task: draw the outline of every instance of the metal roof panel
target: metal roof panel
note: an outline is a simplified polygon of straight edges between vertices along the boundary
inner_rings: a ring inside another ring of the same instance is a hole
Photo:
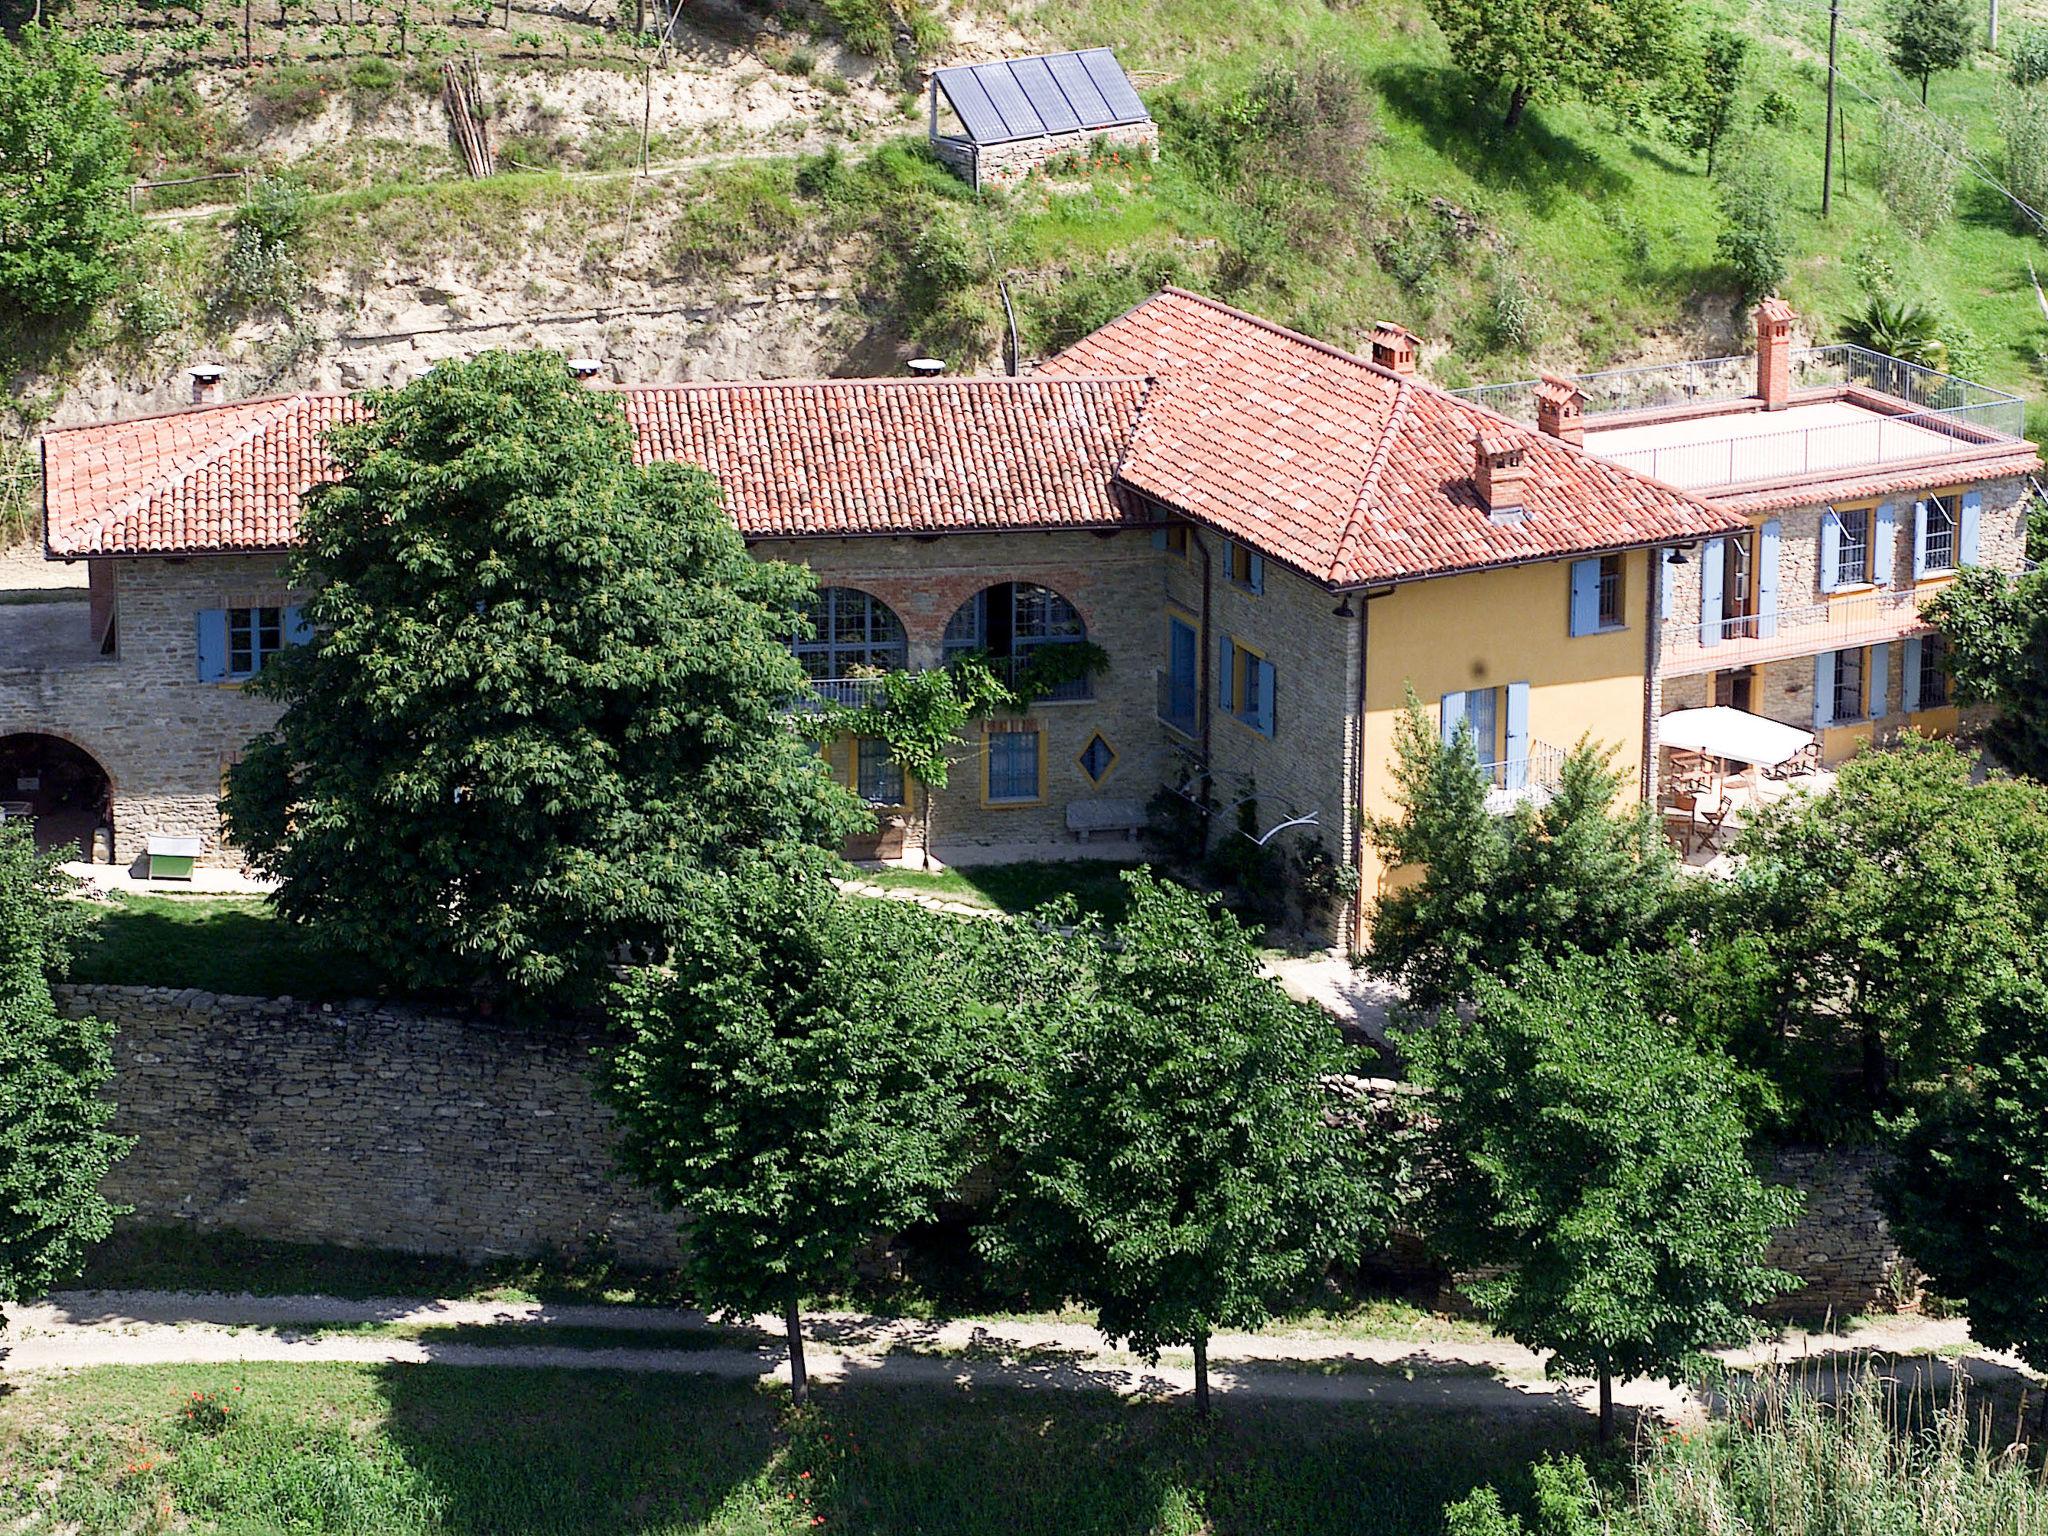
[[[1082,130],[1090,130],[1149,120],[1149,113],[1109,48],[1042,55],[937,70],[934,81],[957,113],[970,138],[983,145]]]

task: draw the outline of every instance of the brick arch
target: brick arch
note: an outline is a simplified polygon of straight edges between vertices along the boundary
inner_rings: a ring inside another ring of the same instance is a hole
[[[1050,593],[1068,604],[1080,619],[1085,636],[1095,630],[1095,620],[1090,605],[1076,600],[1051,582],[1033,579],[1027,575],[1010,576],[990,581],[984,573],[964,578],[957,583],[947,583],[946,587],[958,586],[959,596],[949,605],[943,602],[936,605],[945,611],[932,637],[935,643],[943,636],[943,631],[962,608],[978,594],[1004,586],[1035,587]]]
[[[78,857],[92,858],[95,830],[104,824],[112,836],[118,807],[117,782],[103,755],[64,730],[39,727],[0,731],[0,753],[18,744],[31,744],[39,780],[38,789],[21,796],[31,804],[37,844],[46,849],[75,845]],[[66,764],[50,761],[49,742],[67,749],[75,760]],[[17,799],[12,778],[0,782],[0,799]],[[60,793],[58,787],[69,780],[68,791]],[[88,818],[81,827],[73,818]]]
[[[0,744],[22,737],[43,737],[60,741],[85,755],[99,770],[107,781],[110,798],[119,793],[119,780],[109,764],[107,754],[84,741],[65,729],[39,724],[31,729],[0,728]]]

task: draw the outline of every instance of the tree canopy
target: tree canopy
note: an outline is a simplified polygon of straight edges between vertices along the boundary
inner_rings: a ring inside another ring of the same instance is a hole
[[[51,25],[29,24],[11,40],[0,36],[0,297],[17,312],[51,317],[89,308],[112,292],[121,278],[117,252],[136,227],[126,199],[129,150],[126,129],[109,98],[98,64]]]
[[[2013,772],[2048,781],[2048,570],[2015,577],[1990,567],[1966,567],[1925,609],[1926,617],[1939,629],[1945,641],[1954,697],[1962,704],[1996,706],[1987,739],[1994,754]]]
[[[1395,778],[1400,814],[1375,820],[1369,830],[1376,844],[1401,864],[1421,868],[1421,879],[1384,897],[1374,911],[1367,969],[1402,984],[1413,1007],[1433,1010],[1469,995],[1477,977],[1506,975],[1529,954],[1555,955],[1568,947],[1595,954],[1639,940],[1663,927],[1675,891],[1676,865],[1651,815],[1642,807],[1620,808],[1622,782],[1597,746],[1582,742],[1565,760],[1556,790],[1540,803],[1527,802],[1499,811],[1489,809],[1490,778],[1480,767],[1467,736],[1446,745],[1413,699],[1397,728]]]
[[[62,896],[63,876],[37,851],[25,824],[0,824],[0,1304],[32,1297],[75,1270],[91,1247],[109,1235],[117,1209],[101,1194],[102,1179],[130,1144],[109,1129],[114,1107],[104,1094],[114,1075],[111,1027],[93,1019],[70,1019],[57,1013],[49,988],[49,974],[62,971],[85,914]]]
[[[1745,1310],[1792,1283],[1763,1261],[1770,1233],[1797,1214],[1798,1196],[1763,1184],[1750,1165],[1740,1104],[1749,1091],[1726,1060],[1694,1047],[1645,1005],[1662,981],[1645,962],[1620,954],[1529,962],[1511,980],[1481,979],[1471,1020],[1447,1011],[1399,1041],[1422,1094],[1417,1106],[1426,1162],[1437,1174],[1424,1198],[1426,1233],[1464,1279],[1459,1284],[1494,1325],[1531,1348],[1551,1351],[1550,1374],[1594,1374],[1600,1383],[1602,1437],[1611,1430],[1611,1380],[1652,1374],[1675,1380],[1700,1349],[1743,1337],[1750,1325]]]
[[[1680,33],[1677,0],[1430,0],[1429,9],[1461,70],[1506,92],[1505,129],[1516,129],[1529,102],[1549,97],[1574,96],[1627,111],[1636,107],[1647,84],[1662,77],[1672,65]]]
[[[1715,26],[1684,52],[1674,66],[1668,113],[1671,132],[1678,142],[1704,155],[1707,175],[1714,175],[1716,150],[1734,122],[1750,46],[1747,38]]]
[[[1388,1182],[1377,1176],[1365,1132],[1336,1118],[1327,1077],[1351,1069],[1350,1054],[1320,1011],[1293,1001],[1261,973],[1251,933],[1210,899],[1137,871],[1129,875],[1131,908],[1106,941],[1083,934],[1094,985],[1077,991],[1038,1071],[1023,1085],[1034,1097],[1017,1116],[1016,1188],[1003,1222],[1003,1238],[1036,1257],[1041,1271],[1098,1312],[1099,1329],[1152,1359],[1167,1345],[1189,1345],[1195,1353],[1198,1407],[1208,1409],[1207,1343],[1217,1329],[1255,1327],[1384,1221],[1392,1205]]]
[[[677,464],[638,466],[617,399],[573,384],[555,354],[493,352],[439,365],[406,388],[370,396],[368,420],[331,433],[340,479],[307,497],[292,580],[307,589],[312,641],[277,654],[252,686],[285,710],[233,770],[226,802],[233,836],[260,869],[279,878],[279,911],[378,963],[408,988],[501,991],[518,1003],[588,999],[622,945],[658,950],[703,876],[753,849],[838,845],[868,814],[830,779],[786,712],[805,680],[786,644],[801,622],[812,579],[801,567],[751,559],[707,475]]]
[[[1964,0],[1890,0],[1885,17],[1885,32],[1890,60],[1903,76],[1920,81],[1922,106],[1926,105],[1931,74],[1959,67],[1967,60],[1975,39],[1973,12]]]
[[[800,1298],[845,1290],[864,1249],[927,1216],[964,1173],[971,1136],[963,1023],[977,1007],[969,977],[982,926],[944,919],[909,904],[846,899],[816,870],[760,863],[704,883],[682,914],[670,968],[639,970],[617,993],[618,1042],[605,1060],[607,1090],[620,1115],[622,1164],[669,1206],[687,1215],[687,1268],[705,1304],[735,1312],[780,1311],[788,1328],[797,1400],[805,1395]]]

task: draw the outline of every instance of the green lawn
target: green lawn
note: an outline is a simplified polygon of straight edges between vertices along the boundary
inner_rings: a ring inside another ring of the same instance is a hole
[[[824,1389],[809,1412],[790,1414],[781,1393],[744,1383],[591,1371],[252,1363],[245,1366],[110,1367],[23,1382],[0,1405],[0,1524],[24,1533],[202,1530],[229,1536],[573,1536],[757,1536],[825,1530],[893,1536],[1147,1536],[1436,1533],[1443,1503],[1490,1479],[1522,1503],[1533,1458],[1584,1439],[1576,1414],[1552,1423],[1352,1407],[1223,1404],[1217,1425],[1204,1431],[1184,1404],[1132,1404],[1095,1391],[938,1390],[869,1384]],[[235,1406],[217,1434],[185,1428],[179,1415],[195,1391],[222,1395]]]
[[[373,994],[378,988],[374,973],[363,963],[322,950],[278,917],[263,898],[220,898],[120,895],[101,909],[94,930],[80,945],[70,978],[79,982],[193,988],[220,993],[332,1000]]]
[[[1072,896],[1084,913],[1099,914],[1112,921],[1123,914],[1128,901],[1121,874],[1139,866],[1134,863],[1091,859],[1017,862],[951,868],[935,873],[900,869],[862,870],[857,877],[864,882],[892,889],[910,889],[1012,913],[1024,912],[1060,896]]]

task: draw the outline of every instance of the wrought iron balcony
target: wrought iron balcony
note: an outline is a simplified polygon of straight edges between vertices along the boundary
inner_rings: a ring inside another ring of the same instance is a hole
[[[1769,615],[1745,615],[1704,622],[1669,619],[1663,624],[1661,670],[1671,676],[1742,667],[1795,656],[1883,643],[1929,630],[1918,609],[1921,594],[1912,589],[1875,589],[1839,594],[1826,601],[1784,609]]]
[[[1563,765],[1568,753],[1563,749],[1539,740],[1531,740],[1525,757],[1479,765],[1492,783],[1487,796],[1487,808],[1497,814],[1522,803],[1541,803],[1549,798],[1560,782]]]

